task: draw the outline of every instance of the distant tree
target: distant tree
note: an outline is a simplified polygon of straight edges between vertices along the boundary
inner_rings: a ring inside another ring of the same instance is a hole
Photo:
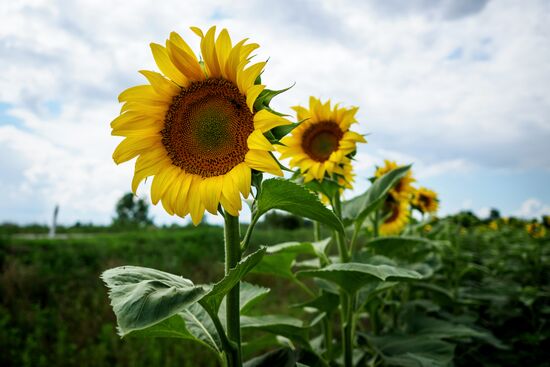
[[[497,220],[501,218],[499,210],[493,208],[490,210],[489,219],[490,220]]]
[[[116,216],[113,220],[113,226],[122,227],[144,227],[153,223],[152,218],[148,216],[149,207],[146,201],[141,198],[137,198],[133,193],[127,193],[119,199],[116,205]]]

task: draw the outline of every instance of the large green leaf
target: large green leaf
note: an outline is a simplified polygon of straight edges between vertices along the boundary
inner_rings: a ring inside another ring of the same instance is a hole
[[[422,278],[420,274],[412,270],[386,265],[374,265],[358,263],[341,263],[337,264],[331,264],[324,268],[316,270],[306,270],[296,273],[300,276],[312,277],[325,279],[337,284],[348,293],[353,294],[358,290],[368,284],[373,282],[382,281],[389,279],[417,279]]]
[[[317,255],[318,251],[315,245],[308,242],[287,242],[267,247],[267,254],[263,257],[261,262],[253,269],[253,272],[274,275],[289,279],[293,279],[294,275],[291,269],[297,256],[306,254],[307,255]],[[324,253],[318,255],[324,256]]]
[[[195,285],[189,280],[182,277],[154,269],[131,266],[123,266],[105,271],[101,276],[110,290],[109,295],[114,312],[117,318],[119,334],[123,336],[133,331],[146,328],[162,321],[174,315],[198,301],[211,289],[207,286]]]
[[[340,300],[339,296],[333,293],[323,291],[320,295],[313,299],[306,302],[295,305],[292,307],[314,308],[322,312],[330,313],[331,312],[338,308]]]
[[[256,202],[258,215],[262,215],[272,209],[278,209],[322,223],[338,231],[343,232],[343,226],[340,220],[335,216],[333,212],[324,206],[319,200],[317,196],[302,186],[287,180],[281,179],[268,179],[263,182],[261,191]]]
[[[291,317],[279,315],[264,315],[262,316],[241,316],[241,328],[246,329],[251,329],[260,330],[285,337],[301,345],[309,348],[308,333],[308,329],[303,324],[301,320]]]
[[[241,282],[240,285],[240,302],[239,302],[241,314],[246,314],[251,308],[255,304],[267,295],[270,291],[270,289],[245,282]],[[224,327],[226,324],[226,308],[225,306],[226,298],[225,296],[222,302],[218,311],[218,316],[221,322]]]
[[[209,292],[205,294],[201,301],[202,305],[209,308],[215,315],[218,311],[221,303],[226,294],[250,271],[260,262],[266,251],[266,248],[264,247],[251,254],[244,258],[233,268],[229,272],[225,277],[213,286]]]
[[[199,303],[194,303],[184,310],[171,317],[145,329],[135,330],[129,334],[133,337],[165,337],[187,339],[201,343],[219,355],[222,351],[221,341],[213,323],[210,317],[204,309]]]
[[[394,169],[379,178],[368,188],[366,192],[348,201],[342,202],[342,216],[346,222],[355,222],[361,224],[368,215],[381,204],[391,189],[396,185],[398,181],[406,175],[411,166],[409,165]]]
[[[392,366],[415,367],[448,367],[453,359],[455,346],[449,343],[440,340],[428,338],[421,338],[414,335],[388,335],[379,337],[371,336],[366,336],[370,343],[380,354],[385,363]]]

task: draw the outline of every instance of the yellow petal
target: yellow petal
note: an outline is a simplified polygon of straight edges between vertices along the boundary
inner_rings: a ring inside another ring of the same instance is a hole
[[[221,74],[217,54],[215,44],[215,35],[216,27],[214,26],[209,29],[205,35],[201,40],[201,52],[204,59],[204,63],[209,77],[219,77]]]
[[[199,224],[203,217],[205,208],[202,202],[200,192],[201,183],[203,179],[199,176],[193,174],[192,180],[187,199],[190,213],[192,221],[195,226]]]
[[[223,176],[215,176],[211,177],[205,178],[202,182],[200,186],[200,192],[201,200],[206,208],[211,214],[216,215],[219,202],[221,194],[223,183]]]
[[[305,108],[301,106],[292,106],[294,107],[290,107],[297,113],[297,120],[300,121],[310,118],[311,116],[310,111]]]
[[[246,69],[240,69],[237,73],[237,85],[240,91],[244,94],[249,88],[253,86],[256,79],[261,73],[267,62],[260,62],[250,66]]]
[[[182,73],[191,81],[198,81],[206,79],[198,61],[186,52],[171,41],[167,41],[167,47],[170,59],[177,68]]]
[[[170,99],[171,103],[172,97],[180,93],[181,88],[179,87],[171,81],[167,79],[159,73],[153,72],[154,71],[141,70],[140,73],[145,76],[155,91],[158,94]]]
[[[158,44],[152,43],[150,45],[153,55],[155,61],[161,72],[167,77],[179,85],[183,87],[188,87],[189,81],[174,65],[170,59],[167,50],[162,46]]]
[[[254,111],[253,107],[256,100],[260,93],[264,90],[265,86],[263,85],[254,85],[248,89],[246,93],[246,97],[247,105],[252,113]]]
[[[124,103],[121,109],[121,113],[132,111],[139,114],[146,115],[151,117],[158,118],[163,120],[169,104],[163,103],[149,103],[149,101],[145,101],[136,101],[128,102]]]
[[[263,134],[260,129],[255,129],[249,136],[247,140],[247,144],[249,149],[254,149],[259,150],[270,151],[274,150],[273,146],[269,141]]]
[[[175,211],[177,215],[183,218],[189,213],[189,201],[188,197],[192,181],[193,181],[193,175],[183,172],[181,176],[181,183],[177,198],[175,200]]]
[[[259,129],[264,133],[278,126],[288,125],[292,123],[284,118],[280,116],[276,115],[264,109],[257,112],[254,116],[254,125],[255,129]]]
[[[248,166],[259,171],[264,172],[270,173],[277,176],[283,176],[283,172],[275,160],[268,152],[260,150],[256,150],[251,149],[247,153],[245,157],[245,161]]]
[[[160,146],[161,142],[160,137],[156,136],[149,136],[147,137],[129,137],[124,139],[117,147],[113,153],[112,157],[114,161],[118,164],[129,160],[139,155],[142,151],[151,149],[156,146]]]
[[[174,180],[179,172],[179,168],[175,166],[169,166],[168,168],[164,169],[157,174],[154,178],[151,187],[151,201],[155,206],[163,196]]]
[[[154,125],[156,126],[143,127],[135,126],[131,126],[127,128],[121,128],[111,130],[111,135],[114,136],[137,137],[153,136],[160,135],[160,131],[163,129],[163,125]]]
[[[348,131],[344,134],[343,139],[357,142],[366,143],[366,141],[363,135],[357,133],[352,131]]]
[[[241,63],[241,49],[243,45],[247,39],[239,41],[230,51],[225,65],[225,75],[227,79],[236,83],[237,70],[238,70]]]
[[[204,35],[201,29],[197,27],[192,26],[192,27],[189,28],[197,35],[202,38],[204,37]]]
[[[227,174],[223,176],[223,183],[222,194],[220,198],[220,202],[223,208],[230,214],[236,217],[242,206],[241,201],[240,194],[237,187],[237,183],[234,177],[235,171],[234,169]]]
[[[141,155],[137,158],[136,162],[134,175],[132,181],[132,192],[136,193],[139,185],[146,177],[153,176],[157,174],[160,170],[165,169],[171,165],[171,161],[164,157],[160,157],[156,160],[152,160],[148,159],[146,155]]]
[[[129,88],[120,93],[118,97],[119,102],[134,101],[142,101],[140,100],[149,101],[156,101],[164,103],[167,101],[161,96],[159,96],[151,85],[137,85]]]
[[[251,187],[251,169],[247,164],[243,162],[232,169],[232,175],[231,175],[239,190],[242,194],[244,198],[247,198],[250,193]]]
[[[245,60],[249,58],[249,56],[255,49],[259,48],[259,45],[255,43],[250,43],[252,44],[244,45],[240,50],[240,56],[241,60]]]
[[[139,128],[143,128],[153,126],[159,124],[159,120],[157,120],[149,116],[130,111],[119,115],[112,121],[110,125],[112,129],[124,129],[136,126],[139,126]]]
[[[187,53],[190,57],[196,61],[198,61],[196,56],[192,49],[191,48],[178,33],[174,32],[171,32],[169,38],[170,42],[171,42],[177,46],[182,50]]]
[[[223,77],[227,77],[225,70],[226,63],[232,48],[231,41],[228,31],[226,29],[222,29],[222,30],[218,36],[216,43],[216,47],[219,66],[220,71]]]

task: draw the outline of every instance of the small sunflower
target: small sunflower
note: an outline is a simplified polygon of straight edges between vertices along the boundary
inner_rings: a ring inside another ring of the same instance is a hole
[[[427,213],[434,214],[438,209],[439,201],[435,192],[423,187],[418,188],[418,189],[413,191],[412,205],[422,213]]]
[[[266,63],[259,62],[249,66],[250,55],[259,45],[252,43],[248,44],[243,40],[233,45],[227,30],[223,29],[216,39],[214,26],[204,33],[199,29],[191,28],[200,38],[201,59],[199,59],[182,37],[175,32],[171,33],[165,47],[155,43],[151,44],[153,56],[162,74],[154,71],[140,71],[150,83],[129,88],[120,94],[119,101],[124,103],[120,114],[111,124],[113,135],[126,137],[113,152],[113,159],[118,164],[137,157],[132,185],[134,194],[140,182],[149,176],[153,176],[151,191],[152,203],[157,204],[160,200],[167,213],[183,217],[190,214],[194,224],[199,224],[206,210],[216,215],[219,203],[230,215],[237,215],[241,208],[241,193],[246,199],[251,189],[251,172],[255,170],[281,176],[282,171],[270,152],[275,149],[263,134],[275,127],[291,123],[265,109],[256,112],[253,107],[255,101],[266,86],[255,83]]]
[[[379,228],[379,233],[382,235],[390,235],[399,234],[404,228],[409,221],[410,217],[409,203],[406,201],[397,201],[392,196],[388,196],[382,209],[382,215],[383,221]]]
[[[292,168],[299,168],[305,182],[309,182],[313,180],[323,181],[324,177],[336,178],[341,186],[351,188],[353,177],[350,155],[356,151],[356,142],[366,142],[364,136],[350,130],[350,126],[356,122],[355,115],[358,109],[357,107],[347,108],[341,108],[337,104],[332,108],[330,100],[323,104],[320,100],[314,97],[310,97],[309,108],[298,106],[293,107],[297,114],[297,119],[303,122],[292,131],[291,135],[281,139],[281,145],[277,145],[276,149],[281,153],[280,159],[291,158],[289,163]]]
[[[546,232],[544,226],[539,223],[535,222],[526,225],[526,230],[529,235],[534,238],[542,238],[545,236]]]
[[[492,220],[488,225],[489,228],[494,231],[497,231],[499,228],[498,222],[496,220]]]
[[[411,197],[414,192],[414,188],[411,184],[416,181],[412,176],[412,172],[413,171],[409,170],[405,177],[401,178],[392,190],[390,190],[390,194],[395,200],[400,201],[409,201]],[[397,163],[393,161],[385,160],[385,167],[378,167],[375,173],[375,177],[376,179],[393,170],[400,167]]]

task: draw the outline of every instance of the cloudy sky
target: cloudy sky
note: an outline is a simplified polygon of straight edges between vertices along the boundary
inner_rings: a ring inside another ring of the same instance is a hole
[[[1,2],[0,11],[0,221],[47,223],[55,204],[59,203],[62,223],[84,222],[109,223],[116,199],[129,190],[133,163],[116,166],[110,156],[120,139],[110,136],[109,123],[118,113],[117,94],[125,88],[144,82],[136,70],[155,68],[148,44],[152,42],[162,43],[173,30],[180,32],[198,51],[198,39],[189,29],[190,25],[227,27],[234,41],[247,37],[261,45],[257,58],[270,60],[262,80],[273,90],[297,84],[273,103],[280,111],[291,113],[289,106],[306,103],[309,95],[360,106],[358,131],[368,134],[369,144],[362,146],[358,153],[356,194],[366,189],[367,179],[386,157],[402,163],[414,163],[414,171],[419,183],[440,192],[442,215],[469,208],[484,216],[492,206],[507,215],[536,216],[550,211],[550,1],[467,0],[299,1],[96,1],[17,0]],[[157,224],[180,220],[165,215],[160,207],[153,210]],[[147,197],[148,188],[145,184],[138,193]]]

